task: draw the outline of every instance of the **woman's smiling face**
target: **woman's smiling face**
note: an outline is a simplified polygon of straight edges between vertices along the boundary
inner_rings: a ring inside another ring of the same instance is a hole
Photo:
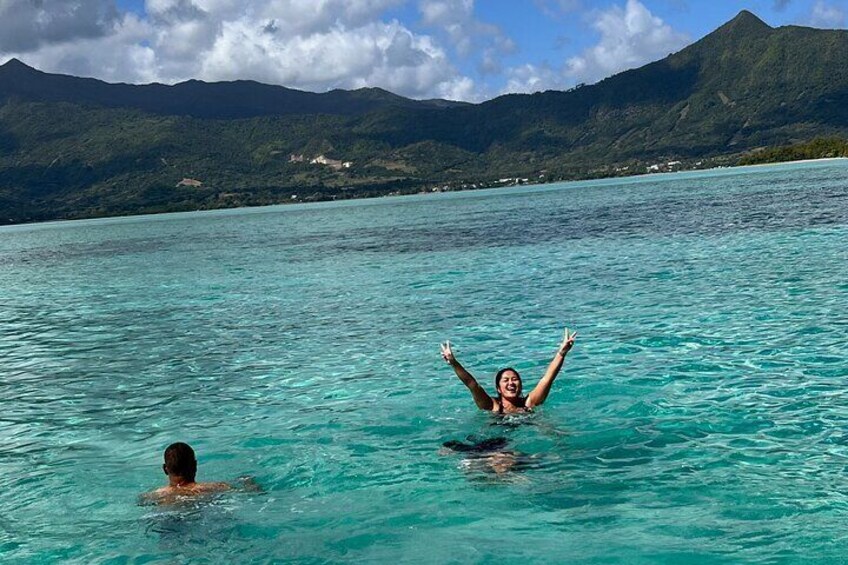
[[[497,389],[499,394],[503,397],[510,400],[519,398],[521,396],[522,388],[522,382],[520,377],[516,371],[509,369],[502,373],[499,379]]]

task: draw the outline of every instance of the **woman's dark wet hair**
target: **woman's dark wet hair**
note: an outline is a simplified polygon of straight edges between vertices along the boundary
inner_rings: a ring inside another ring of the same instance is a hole
[[[498,398],[500,398],[499,386],[502,378],[505,373],[510,371],[513,372],[520,377],[520,374],[515,369],[511,367],[507,367],[502,369],[498,371],[495,377],[495,389],[498,393]]]
[[[196,479],[197,463],[195,453],[191,447],[187,444],[182,442],[178,442],[172,444],[166,448],[164,455],[164,469],[166,474],[180,477],[192,482]]]

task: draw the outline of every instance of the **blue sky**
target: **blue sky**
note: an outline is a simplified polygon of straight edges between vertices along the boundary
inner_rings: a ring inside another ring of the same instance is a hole
[[[772,26],[795,25],[844,29],[848,23],[848,0],[753,0],[749,1],[641,0],[250,0],[1,0],[0,5],[0,63],[14,56],[42,70],[130,83],[164,82],[169,84],[195,78],[207,81],[249,79],[313,91],[378,86],[412,98],[437,97],[478,101],[506,93],[569,88],[578,83],[592,83],[607,76],[664,57],[711,32],[746,8]]]

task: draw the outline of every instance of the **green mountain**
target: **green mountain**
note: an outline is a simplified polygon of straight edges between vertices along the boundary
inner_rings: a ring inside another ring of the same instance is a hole
[[[249,81],[207,83],[193,80],[171,86],[159,84],[139,85],[111,84],[95,79],[49,74],[33,69],[15,58],[0,67],[0,101],[19,99],[34,102],[48,102],[112,108],[134,109],[158,115],[176,115],[216,119],[233,119],[263,116],[304,114],[358,115],[384,108],[440,108],[465,104],[441,100],[421,101],[411,100],[377,88],[364,88],[353,91],[335,90],[321,94],[307,92]]]
[[[643,172],[679,161],[685,166],[736,162],[740,155],[768,147],[848,134],[848,32],[790,26],[773,29],[745,10],[711,34],[667,58],[570,91],[502,96],[481,104],[409,100],[378,89],[309,93],[246,81],[210,84],[194,81],[173,85],[113,85],[94,80],[42,73],[14,60],[0,67],[0,223],[381,195],[440,187],[467,188],[496,185],[502,179],[556,180]],[[309,162],[320,155],[324,164]]]

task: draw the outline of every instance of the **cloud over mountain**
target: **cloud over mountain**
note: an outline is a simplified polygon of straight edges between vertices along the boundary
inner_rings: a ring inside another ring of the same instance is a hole
[[[845,27],[848,16],[848,9],[844,6],[842,7],[819,0],[813,7],[812,13],[810,17],[810,25],[822,28],[841,28]]]
[[[0,52],[23,52],[30,51],[46,44],[101,37],[110,34],[119,16],[118,11],[110,0],[92,0],[72,2],[65,2],[58,0],[3,0],[0,4]]]
[[[505,90],[511,92],[530,92],[548,89],[562,89],[581,83],[593,83],[618,72],[644,64],[663,57],[687,44],[690,39],[684,34],[676,31],[661,19],[655,16],[638,0],[628,0],[624,7],[614,5],[606,10],[594,12],[591,25],[599,35],[598,42],[578,55],[568,58],[561,67],[526,65],[510,69],[510,79]]]
[[[107,0],[79,0],[75,2],[14,0],[1,4],[0,53],[16,56],[41,69],[93,76],[111,81],[172,83],[192,78],[210,81],[248,79],[312,90],[379,86],[410,97],[438,97],[464,99],[474,97],[475,82],[457,71],[443,46],[431,36],[416,33],[395,19],[381,19],[386,10],[398,4],[398,0],[367,0],[355,2],[347,0],[258,0],[248,4],[231,0],[147,0],[145,16],[120,12]]]
[[[534,0],[525,3],[475,0],[193,0],[0,0],[0,64],[13,56],[44,71],[94,77],[111,82],[146,83],[153,82],[174,83],[192,79],[211,81],[246,79],[321,92],[336,88],[381,87],[411,98],[447,98],[479,102],[499,93],[569,88],[579,83],[592,83],[616,73],[663,57],[700,34],[700,20],[723,13],[729,18],[741,8],[731,0],[713,0],[707,9],[699,10],[693,26],[694,4],[683,0],[612,0],[603,4],[581,0]],[[764,19],[774,26],[793,24],[830,28],[844,28],[848,12],[843,0],[769,0],[758,8],[772,13]]]

